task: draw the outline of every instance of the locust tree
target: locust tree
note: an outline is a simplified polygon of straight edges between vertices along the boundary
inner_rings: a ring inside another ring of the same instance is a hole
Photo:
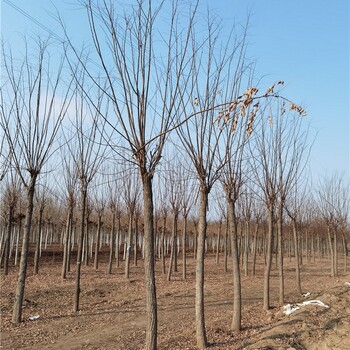
[[[320,184],[317,194],[318,194],[318,204],[320,213],[323,220],[327,227],[327,234],[331,259],[331,276],[334,277],[338,275],[338,250],[339,228],[343,228],[343,226],[348,214],[349,205],[348,192],[348,187],[345,183],[343,177],[338,174],[334,174],[331,176],[325,177]]]
[[[43,185],[39,187],[38,185],[35,194],[35,207],[37,210],[37,233],[35,236],[36,244],[34,256],[34,274],[38,274],[39,270],[39,265],[40,251],[42,240],[43,217],[44,210],[48,201],[48,191],[47,186]]]
[[[172,269],[176,273],[178,269],[177,260],[177,244],[178,220],[181,207],[181,203],[183,198],[183,194],[181,191],[181,169],[179,161],[172,161],[170,166],[168,164],[166,176],[169,192],[169,201],[171,210],[172,218],[172,227],[171,246],[171,250],[169,264],[168,269],[167,280],[170,281],[171,277]]]
[[[199,191],[199,198],[198,231],[196,258],[196,295],[195,299],[196,331],[197,346],[202,349],[208,347],[205,327],[204,308],[204,260],[207,225],[208,196],[213,186],[218,179],[226,159],[219,156],[220,142],[224,128],[218,126],[217,122],[221,115],[217,107],[221,104],[225,109],[229,104],[222,103],[227,97],[231,102],[234,97],[232,93],[230,95],[222,94],[222,90],[228,86],[232,86],[231,74],[234,70],[235,65],[239,59],[235,55],[240,52],[242,43],[241,38],[235,40],[234,36],[230,36],[226,42],[221,40],[221,30],[217,20],[213,18],[208,18],[204,37],[201,42],[196,35],[192,34],[192,49],[195,54],[192,61],[191,84],[187,98],[183,100],[183,109],[182,113],[186,116],[199,110],[188,122],[177,129],[177,133],[185,153],[191,163],[198,181]],[[227,118],[231,117],[230,111]]]
[[[156,349],[157,329],[157,308],[154,269],[154,240],[153,195],[152,182],[156,168],[161,158],[168,132],[173,128],[179,105],[180,96],[184,93],[188,79],[187,72],[192,53],[188,49],[195,21],[197,5],[190,6],[186,16],[176,0],[167,6],[164,1],[157,5],[152,1],[140,1],[134,6],[130,6],[120,11],[112,1],[96,1],[86,0],[84,4],[87,16],[95,58],[93,66],[84,60],[66,31],[66,37],[75,58],[81,65],[92,83],[99,89],[113,109],[113,113],[107,114],[99,111],[100,119],[106,120],[123,142],[126,158],[138,167],[142,184],[143,193],[146,305],[147,320],[146,327],[146,349]],[[99,76],[103,77],[103,81],[96,79],[96,63],[99,68]],[[120,152],[118,144],[109,144],[115,152]],[[93,103],[93,99],[85,88],[86,97]],[[160,31],[160,25],[164,30]]]
[[[70,270],[71,254],[71,246],[73,229],[74,213],[74,209],[76,205],[77,199],[76,197],[77,193],[77,174],[72,157],[67,153],[62,152],[61,156],[63,165],[64,192],[65,192],[63,201],[64,201],[67,209],[67,213],[66,226],[64,234],[63,243],[63,257],[61,275],[62,279],[66,279],[67,274]]]
[[[108,274],[112,273],[113,258],[114,246],[115,246],[116,265],[119,267],[119,244],[120,238],[121,216],[121,193],[120,189],[121,185],[121,180],[117,177],[111,181],[109,181],[107,186],[108,190],[107,201],[107,205],[112,215],[111,223],[110,242],[110,250],[108,266]],[[117,167],[115,172],[116,174],[118,169]],[[112,176],[116,176],[115,174]]]
[[[49,41],[40,38],[34,43],[27,41],[25,45],[24,54],[19,60],[14,57],[10,49],[2,48],[4,80],[0,95],[2,110],[0,118],[0,125],[6,143],[11,155],[11,168],[16,171],[26,191],[26,200],[25,219],[20,264],[14,303],[12,322],[17,323],[21,322],[28,260],[29,239],[32,227],[32,220],[35,188],[40,174],[48,163],[57,146],[56,140],[63,120],[70,102],[71,90],[71,77],[64,76],[63,72],[65,59],[58,57],[58,61],[51,61]]]
[[[21,194],[21,184],[17,175],[15,171],[9,171],[3,180],[2,197],[1,196],[4,219],[6,226],[4,234],[2,238],[1,253],[0,266],[4,268],[4,275],[8,275],[9,265],[10,251],[10,247],[11,239],[13,234],[14,222],[16,211]]]
[[[136,215],[136,211],[140,197],[140,191],[139,174],[133,169],[129,169],[124,173],[123,180],[123,199],[127,210],[128,222],[128,230],[127,239],[125,239],[126,248],[125,265],[125,278],[129,279],[130,267],[130,261],[132,248],[133,234],[134,223]],[[135,237],[135,245],[137,245],[136,236]]]
[[[263,306],[266,311],[270,308],[270,278],[274,239],[276,236],[278,240],[280,287],[279,301],[282,302],[284,298],[283,253],[282,227],[283,213],[283,209],[287,194],[290,192],[292,186],[296,186],[297,180],[302,174],[304,161],[303,154],[306,148],[306,135],[301,128],[300,116],[306,115],[304,109],[296,104],[290,102],[289,107],[291,113],[287,112],[286,100],[283,98],[272,100],[266,106],[259,124],[259,132],[255,134],[254,143],[250,143],[250,160],[254,176],[254,180],[259,189],[266,207],[268,215],[267,250],[266,262],[264,276],[264,302]],[[277,236],[275,233],[276,223],[279,222]],[[268,93],[271,88],[266,91]]]
[[[186,279],[187,268],[186,264],[187,258],[186,245],[188,233],[188,217],[196,202],[198,197],[198,189],[195,183],[195,180],[190,172],[186,169],[183,163],[181,170],[182,175],[180,179],[180,192],[182,193],[181,200],[181,213],[183,218],[182,239],[182,260],[183,258],[182,273],[183,279]]]
[[[85,97],[85,90],[84,71],[78,71],[75,69],[71,71],[76,79],[79,73],[79,84],[75,84],[75,90],[72,105],[73,115],[70,115],[71,123],[74,132],[65,131],[65,136],[67,148],[67,152],[71,158],[74,173],[77,178],[79,188],[80,214],[80,233],[78,241],[78,249],[76,267],[75,289],[73,307],[74,312],[79,311],[80,301],[81,264],[83,256],[83,251],[84,237],[87,243],[88,237],[84,229],[87,229],[88,197],[88,192],[91,184],[102,164],[105,159],[107,150],[105,140],[106,136],[104,133],[105,121],[99,119],[99,114],[109,108],[103,104],[103,94],[98,90],[94,90],[94,106],[93,107]],[[89,246],[86,244],[86,254]],[[93,93],[90,89],[91,96]],[[96,110],[95,106],[99,107]]]
[[[224,159],[224,166],[221,173],[220,181],[223,187],[226,199],[227,215],[229,226],[230,239],[232,243],[233,273],[234,288],[233,315],[231,326],[232,330],[239,331],[241,328],[241,307],[242,303],[241,288],[240,265],[239,259],[238,236],[238,202],[241,196],[243,186],[247,178],[244,173],[247,169],[244,154],[245,146],[248,138],[246,121],[239,111],[233,111],[233,117],[228,115],[224,117],[232,121],[227,120],[225,129],[223,147],[221,152]],[[239,75],[235,84],[239,85]],[[239,74],[240,69],[242,72],[242,67],[235,73]]]

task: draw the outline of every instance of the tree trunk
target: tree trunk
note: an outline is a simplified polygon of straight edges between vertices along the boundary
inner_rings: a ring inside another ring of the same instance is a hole
[[[114,210],[113,209],[112,216],[112,222],[111,231],[110,236],[111,234],[110,241],[110,250],[108,268],[108,274],[111,274],[112,272],[113,256],[115,240],[115,220],[116,214]]]
[[[98,268],[99,258],[100,240],[101,233],[102,217],[100,213],[98,215],[98,223],[96,235],[95,249],[94,264],[94,269],[97,270]]]
[[[3,256],[4,275],[8,275],[9,262],[10,250],[10,243],[12,230],[13,222],[14,210],[14,206],[10,205],[8,209],[8,220],[6,232],[6,236],[4,240],[4,258]]]
[[[130,269],[130,260],[132,236],[132,232],[133,216],[134,213],[131,209],[129,212],[129,222],[128,233],[127,244],[125,260],[125,278],[129,279]]]
[[[86,231],[85,236],[85,258],[85,266],[89,266],[89,250],[90,252],[89,245],[90,238],[89,235],[90,235],[89,228],[89,211],[87,211],[86,216],[86,222],[85,227]]]
[[[247,276],[248,276],[248,260],[249,246],[249,242],[250,224],[249,219],[247,219],[245,223],[245,227],[244,246],[244,257],[243,261],[244,267],[244,275]]]
[[[206,215],[207,215],[208,193],[208,189],[204,187],[201,187],[200,192],[200,206],[199,211],[198,234],[197,244],[196,265],[196,278],[195,285],[196,289],[195,298],[195,313],[196,335],[197,345],[199,349],[203,349],[207,347],[207,341],[205,325],[204,304],[204,268],[205,246],[207,224],[207,220]]]
[[[71,271],[71,252],[74,248],[74,238],[76,227],[74,223],[73,222],[73,207],[72,209],[72,213],[71,217],[72,217],[69,234],[68,242],[67,261],[67,273]]]
[[[334,254],[332,241],[331,234],[330,224],[328,224],[327,227],[327,232],[329,244],[329,248],[331,257],[331,276],[334,277],[335,277],[335,273],[334,266],[335,268],[334,258]]]
[[[16,238],[16,242],[15,246],[16,246],[15,250],[14,265],[17,266],[18,264],[19,245],[19,239],[22,232],[22,218],[20,218],[19,226],[17,232]]]
[[[272,203],[269,203],[268,208],[268,224],[267,241],[266,262],[264,274],[264,287],[263,306],[264,310],[270,310],[270,278],[272,258],[274,227],[274,207]]]
[[[196,223],[195,226],[194,239],[193,254],[194,260],[196,260],[197,249],[198,237],[198,227]]]
[[[34,258],[34,274],[38,274],[39,268],[39,255],[41,243],[41,239],[42,223],[43,212],[44,208],[42,206],[39,211],[38,231],[38,235],[36,243],[35,255]]]
[[[216,265],[220,264],[219,263],[219,257],[220,243],[220,239],[222,223],[220,220],[219,229],[217,234],[216,247]]]
[[[343,238],[342,241],[343,245],[344,257],[344,272],[346,275],[347,271],[347,259],[348,253],[347,242],[344,231],[342,237]]]
[[[13,309],[12,322],[16,324],[20,323],[22,319],[22,305],[23,303],[25,286],[27,269],[28,257],[29,241],[33,211],[33,205],[35,186],[36,180],[36,176],[32,176],[28,185],[27,190],[25,222],[23,237],[21,254],[19,270],[16,290],[15,295],[14,305]]]
[[[278,245],[278,259],[279,281],[279,304],[282,306],[284,303],[284,277],[283,258],[284,252],[283,231],[283,207],[282,203],[279,204],[278,213],[277,229]]]
[[[166,223],[166,216],[163,216],[163,224],[161,236],[161,251],[162,267],[162,271],[164,275],[166,273],[165,260],[165,241]]]
[[[228,217],[227,215],[226,222],[225,232],[224,249],[224,271],[227,272],[228,253],[228,235],[229,227],[228,222]]]
[[[337,226],[336,228],[335,226],[333,235],[334,239],[334,276],[338,276],[338,243],[337,230]]]
[[[145,258],[144,256],[145,276],[146,300],[146,339],[145,350],[157,350],[157,307],[154,260],[154,243],[153,234],[154,236],[153,207],[152,178],[150,174],[143,174],[142,178],[143,186],[144,216],[144,250]]]
[[[300,294],[302,294],[301,283],[300,272],[300,268],[299,249],[298,239],[297,228],[296,219],[292,219],[293,225],[294,246],[295,253],[296,269],[296,280],[297,292]]]
[[[174,268],[174,272],[178,272],[178,237],[177,228],[178,214],[177,212],[174,220],[176,220],[176,229],[174,232],[174,237],[172,249],[174,250],[173,255],[174,253],[173,260]]]
[[[134,254],[134,266],[137,266],[138,256],[138,215],[135,215],[135,237]]]
[[[81,269],[81,265],[83,254],[83,249],[85,229],[85,222],[86,224],[85,216],[86,206],[87,192],[87,188],[83,187],[81,191],[82,198],[81,219],[81,230],[79,240],[77,258],[76,274],[75,287],[75,293],[74,298],[73,311],[75,312],[79,311],[80,301],[80,289]]]
[[[259,225],[257,221],[255,228],[253,243],[253,259],[252,266],[252,275],[255,276],[256,272],[256,267],[257,249],[257,242],[258,244],[257,237]]]
[[[67,217],[66,228],[64,238],[63,257],[62,267],[61,276],[62,279],[66,279],[67,271],[68,256],[69,244],[69,235],[70,227],[72,219],[71,216],[71,211],[69,207],[68,209],[68,213]]]
[[[121,221],[121,215],[118,211],[118,218],[117,216],[118,222],[117,230],[116,243],[116,250],[115,254],[116,258],[116,266],[119,267],[120,263],[120,239]]]
[[[230,194],[228,193],[226,197],[228,208],[228,212],[230,233],[232,241],[233,274],[234,283],[233,290],[234,294],[233,303],[233,315],[232,319],[231,328],[234,331],[241,331],[241,303],[242,305],[241,296],[241,285],[240,266],[240,262],[238,248],[238,224],[236,214],[235,202],[232,199]]]
[[[169,263],[167,278],[167,281],[170,281],[173,265],[175,263],[176,249],[176,241],[177,223],[178,213],[176,210],[173,214],[173,221],[172,234],[171,251]]]
[[[183,279],[186,279],[186,245],[187,227],[187,215],[185,215],[183,221],[183,240],[182,244],[183,262]]]

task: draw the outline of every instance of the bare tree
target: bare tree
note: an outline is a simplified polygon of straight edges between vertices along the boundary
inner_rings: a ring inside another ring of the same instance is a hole
[[[19,200],[20,200],[20,184],[19,179],[15,172],[7,172],[7,173],[4,179],[4,192],[2,198],[2,203],[4,208],[4,212],[6,225],[6,230],[2,241],[1,252],[1,257],[0,266],[4,266],[4,275],[8,275],[9,264],[10,250],[10,244],[13,231],[14,221],[16,208]]]
[[[5,113],[1,113],[0,122],[8,148],[12,156],[12,166],[16,171],[26,190],[25,227],[24,231],[19,272],[15,296],[12,322],[20,323],[22,316],[22,306],[24,295],[27,267],[28,248],[32,222],[33,206],[35,188],[38,178],[54,151],[56,138],[69,104],[70,82],[65,82],[62,74],[64,59],[60,60],[53,74],[48,48],[49,44],[48,40],[37,39],[36,47],[31,47],[30,50],[36,53],[36,62],[32,61],[33,54],[29,54],[29,42],[26,42],[26,51],[22,61],[16,61],[9,49],[7,53],[3,47],[3,61],[6,84],[1,90],[1,104]]]
[[[226,159],[221,178],[220,180],[225,191],[227,207],[227,214],[229,226],[230,238],[232,242],[233,271],[234,285],[233,315],[231,327],[233,330],[238,331],[241,329],[241,307],[242,303],[241,298],[241,283],[238,242],[238,215],[237,211],[238,201],[241,195],[243,185],[245,180],[244,173],[244,146],[247,140],[245,127],[243,119],[238,119],[236,115],[232,123],[235,130],[228,127],[225,134],[225,157]]]
[[[166,240],[167,220],[169,212],[169,202],[168,197],[169,189],[167,185],[165,176],[159,176],[159,183],[157,195],[158,201],[159,211],[161,219],[161,228],[160,247],[160,251],[162,268],[162,272],[165,276],[166,272],[166,266],[165,262],[166,250]]]
[[[47,188],[45,184],[44,186],[37,186],[35,194],[37,214],[37,221],[38,225],[37,226],[36,245],[34,257],[34,274],[38,274],[39,270],[39,263],[40,251],[42,240],[43,213],[48,199],[48,197]]]
[[[220,181],[225,193],[226,201],[227,221],[232,249],[233,267],[234,294],[233,305],[233,314],[231,328],[236,331],[241,330],[241,284],[239,254],[238,241],[238,202],[241,196],[242,187],[247,178],[247,170],[244,154],[245,146],[252,129],[252,124],[257,111],[258,103],[250,113],[249,107],[252,103],[252,96],[257,93],[257,89],[248,89],[243,97],[247,97],[241,103],[237,103],[242,96],[239,96],[240,90],[243,84],[242,79],[242,75],[246,70],[250,71],[245,59],[245,39],[246,31],[244,31],[241,42],[237,43],[236,55],[231,58],[237,60],[231,62],[232,80],[227,80],[224,90],[225,98],[235,101],[225,110],[221,110],[218,117],[217,122],[224,130],[223,137],[223,145],[220,150],[220,156],[223,161],[223,167],[221,172]],[[249,115],[248,121],[242,117]]]
[[[296,275],[296,287],[299,294],[302,294],[301,280],[300,265],[300,246],[301,224],[301,215],[303,208],[303,202],[300,195],[295,187],[293,192],[290,195],[284,206],[288,215],[291,220],[291,224],[292,228],[294,245],[295,263]]]
[[[64,246],[63,257],[62,270],[61,275],[62,279],[66,279],[67,274],[70,270],[71,245],[72,231],[73,233],[74,208],[76,204],[77,180],[78,182],[77,176],[71,156],[67,159],[68,154],[62,154],[64,169],[63,175],[65,184],[65,200],[67,211],[66,229],[65,229],[63,245]]]
[[[226,43],[222,43],[219,39],[221,34],[217,21],[209,18],[207,24],[207,29],[204,47],[199,43],[193,34],[193,49],[197,54],[193,54],[191,81],[191,88],[187,99],[183,101],[183,113],[187,115],[194,112],[198,109],[200,112],[192,118],[184,125],[177,129],[177,133],[187,156],[191,162],[199,184],[199,215],[196,260],[196,298],[195,302],[196,318],[196,332],[197,346],[202,349],[207,347],[204,313],[204,260],[207,223],[208,195],[219,176],[226,159],[218,156],[220,141],[224,128],[217,126],[218,117],[215,107],[226,97],[230,99],[235,96],[222,96],[222,90],[226,85],[230,86],[233,81],[229,82],[231,70],[234,64],[235,54],[241,45],[240,41],[230,37]],[[229,111],[226,123],[231,116]]]
[[[81,264],[83,256],[83,245],[85,236],[86,250],[88,254],[88,236],[84,231],[88,229],[87,214],[87,209],[88,190],[91,183],[105,158],[107,150],[104,140],[106,136],[103,132],[106,122],[99,120],[99,112],[104,110],[102,94],[98,93],[95,97],[95,103],[100,109],[96,111],[86,99],[82,84],[84,87],[84,72],[80,72],[79,79],[80,83],[77,86],[74,96],[74,108],[75,114],[71,121],[74,129],[74,137],[66,135],[68,150],[74,164],[74,170],[78,179],[80,195],[80,232],[77,257],[75,289],[73,309],[76,313],[79,309],[80,301],[80,292]],[[73,70],[75,76],[77,70]]]
[[[256,143],[249,148],[252,150],[257,150],[258,154],[252,152],[250,159],[254,161],[251,167],[255,176],[255,180],[259,188],[262,193],[264,202],[268,213],[268,222],[267,243],[266,260],[264,276],[264,299],[263,306],[266,311],[270,308],[270,277],[273,249],[274,230],[276,217],[276,207],[278,192],[278,175],[277,171],[278,167],[278,154],[276,151],[278,139],[275,136],[274,131],[270,119],[267,121],[264,117],[260,130],[260,132],[255,139]]]
[[[158,33],[156,25],[165,19],[160,14],[164,3],[154,7],[152,1],[140,1],[120,16],[112,1],[93,2],[88,0],[84,2],[90,26],[91,37],[97,58],[105,79],[103,83],[95,78],[95,69],[88,66],[67,35],[68,42],[93,83],[101,90],[113,107],[116,122],[109,120],[110,125],[114,127],[115,132],[125,141],[129,160],[138,166],[143,188],[145,267],[147,324],[146,329],[146,349],[155,349],[157,336],[157,309],[154,270],[154,230],[152,181],[156,167],[160,160],[168,133],[172,128],[177,109],[179,97],[185,89],[187,80],[186,73],[191,56],[188,52],[190,36],[193,29],[196,6],[189,9],[190,16],[186,21],[176,1],[172,3],[167,24],[167,30]],[[110,117],[100,111],[100,117],[106,120]],[[117,152],[119,147],[111,145]]]
[[[124,190],[123,194],[125,205],[127,209],[128,221],[128,234],[126,244],[125,271],[125,278],[129,279],[130,259],[132,248],[132,239],[133,227],[134,220],[136,213],[136,208],[139,200],[140,194],[139,177],[137,172],[136,174],[134,169],[130,169],[124,173],[123,182],[123,186]],[[135,240],[135,244],[137,243]]]
[[[286,101],[285,100],[267,106],[268,117],[265,114],[260,125],[260,132],[256,134],[255,142],[252,146],[257,153],[252,152],[250,158],[253,162],[252,168],[255,175],[255,180],[257,185],[262,193],[268,214],[267,256],[264,277],[264,309],[268,310],[270,307],[270,276],[273,248],[273,240],[276,235],[278,242],[278,247],[280,286],[279,302],[283,304],[284,296],[283,251],[282,229],[283,217],[283,210],[287,196],[293,186],[300,185],[298,181],[302,175],[305,162],[304,154],[306,149],[307,132],[304,132],[301,127],[301,120],[300,115],[304,115],[304,110],[300,107],[294,108],[294,103],[290,104],[290,110],[298,112],[295,114],[286,112]],[[276,222],[277,224],[277,236],[274,232]]]
[[[120,180],[117,178],[113,181],[108,183],[108,206],[112,214],[111,228],[110,247],[110,251],[108,267],[108,274],[112,274],[113,253],[114,249],[114,245],[116,246],[116,250],[115,254],[117,258],[117,268],[119,265],[119,241],[120,229],[121,203],[119,189]],[[115,228],[116,220],[118,221],[117,232],[115,232]]]
[[[172,216],[172,227],[171,250],[168,271],[167,280],[170,281],[173,268],[174,268],[174,272],[177,272],[177,239],[178,223],[178,219],[181,207],[181,203],[183,198],[183,194],[181,191],[181,167],[178,161],[172,161],[171,164],[173,165],[167,167],[167,171],[165,176],[167,177],[166,183],[168,184],[169,194],[169,199]]]
[[[338,240],[339,236],[338,229],[343,225],[348,213],[349,204],[348,189],[342,177],[335,173],[332,177],[325,177],[322,182],[318,191],[318,197],[319,209],[322,217],[327,226],[327,232],[329,247],[331,255],[331,276],[334,277],[338,275]]]
[[[227,210],[227,206],[220,196],[217,200],[218,216],[220,221],[220,225],[223,225],[225,229],[224,240],[224,271],[227,272],[228,268],[228,264],[229,244],[229,234],[228,236],[229,230],[228,219]]]
[[[182,273],[183,279],[186,279],[186,262],[187,258],[186,249],[187,236],[188,226],[188,216],[198,198],[198,190],[195,186],[193,176],[192,178],[191,173],[182,166],[181,173],[182,173],[180,185],[180,192],[182,193],[181,210],[183,219],[182,240],[182,250],[183,266]]]
[[[285,106],[285,102],[283,102],[280,109],[278,108],[274,117],[273,121],[271,121],[276,140],[274,144],[278,159],[277,167],[278,179],[278,190],[277,213],[277,229],[278,251],[279,283],[279,302],[282,306],[284,302],[284,282],[283,259],[284,250],[283,229],[283,218],[285,203],[288,195],[293,195],[293,191],[302,185],[302,180],[305,175],[305,165],[308,158],[307,152],[309,148],[307,144],[308,138],[308,130],[303,128],[303,119],[296,115],[286,113]]]
[[[253,203],[253,220],[255,224],[254,236],[253,241],[253,254],[252,271],[252,275],[255,276],[256,272],[256,263],[258,248],[258,237],[259,227],[261,223],[263,214],[263,209],[261,204],[258,200],[257,196],[254,196]]]
[[[100,184],[96,186],[94,195],[94,199],[95,209],[97,216],[97,226],[95,244],[94,267],[96,271],[98,269],[99,261],[99,255],[101,236],[101,232],[103,223],[102,218],[104,214],[106,203],[105,195],[104,191],[103,176],[102,178],[102,188],[100,188]]]

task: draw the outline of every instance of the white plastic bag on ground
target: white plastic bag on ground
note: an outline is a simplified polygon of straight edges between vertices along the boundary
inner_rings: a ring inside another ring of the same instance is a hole
[[[310,300],[308,301],[304,301],[303,303],[299,303],[295,305],[288,304],[283,307],[283,312],[285,315],[289,315],[302,307],[309,305],[315,305],[327,308],[329,308],[330,307],[322,302],[323,301],[317,300]]]

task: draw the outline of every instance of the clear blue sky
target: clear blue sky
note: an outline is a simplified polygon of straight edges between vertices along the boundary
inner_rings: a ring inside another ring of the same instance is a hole
[[[312,134],[318,133],[310,159],[310,165],[315,182],[326,173],[330,174],[335,171],[344,172],[349,178],[350,148],[349,133],[350,125],[349,98],[349,0],[295,0],[291,1],[271,0],[202,0],[202,4],[212,9],[223,18],[223,27],[230,28],[233,22],[244,23],[248,13],[251,13],[249,36],[249,56],[257,61],[256,75],[263,76],[267,86],[278,80],[284,80],[287,85],[285,93],[292,100],[303,105],[307,109]],[[16,6],[54,32],[60,34],[60,27],[49,14],[55,12],[54,4],[61,12],[68,27],[76,39],[84,38],[87,27],[76,0],[61,0],[57,1],[39,0],[10,0]],[[1,0],[1,28],[3,40],[15,43],[23,35],[46,33],[40,26],[9,5],[9,0]],[[120,4],[133,3],[129,1],[119,1]]]

